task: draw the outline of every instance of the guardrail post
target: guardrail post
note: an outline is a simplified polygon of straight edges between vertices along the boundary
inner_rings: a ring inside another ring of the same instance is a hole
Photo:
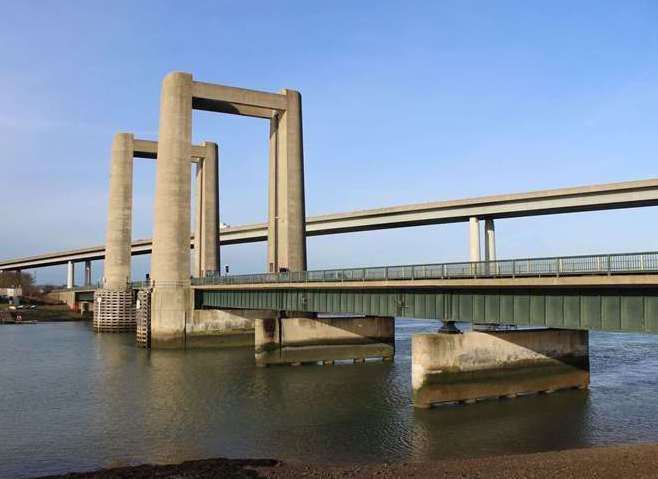
[[[388,267],[385,267],[385,280],[388,280],[389,276],[389,271]]]
[[[611,275],[611,257],[609,254],[607,257],[607,271],[608,275]]]

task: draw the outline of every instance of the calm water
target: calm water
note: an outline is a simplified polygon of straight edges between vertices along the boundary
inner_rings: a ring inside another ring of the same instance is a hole
[[[522,452],[641,441],[658,441],[658,336],[601,333],[591,335],[592,386],[589,392],[571,391],[507,401],[492,401],[466,407],[414,410],[410,405],[410,335],[437,328],[437,322],[398,320],[395,363],[374,362],[359,366],[254,368],[251,349],[148,352],[135,347],[131,335],[95,335],[87,324],[0,325],[0,477],[18,477],[148,462],[172,462],[216,456],[241,457],[267,457],[312,462],[422,461],[444,458]]]

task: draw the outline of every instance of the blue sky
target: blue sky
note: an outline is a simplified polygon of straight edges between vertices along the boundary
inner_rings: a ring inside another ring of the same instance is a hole
[[[7,258],[104,243],[110,144],[115,131],[131,131],[143,138],[157,139],[160,81],[169,70],[189,71],[197,80],[274,91],[287,87],[300,90],[303,94],[307,213],[311,215],[390,205],[655,177],[658,146],[658,2],[556,1],[329,2],[0,1],[0,148],[2,221],[0,225],[0,257]],[[515,257],[658,249],[656,208],[497,221],[498,257]],[[194,141],[217,140],[221,149],[221,219],[232,225],[261,222],[266,216],[267,124],[261,120],[194,112]],[[455,224],[308,239],[310,268],[457,260],[467,259],[467,225]],[[146,160],[135,163],[134,238],[150,237],[155,164]],[[265,244],[224,247],[221,258],[237,273],[265,270]],[[64,267],[38,270],[39,281],[64,281]],[[148,271],[148,257],[134,260],[134,277]],[[94,278],[102,274],[101,264],[94,264]]]

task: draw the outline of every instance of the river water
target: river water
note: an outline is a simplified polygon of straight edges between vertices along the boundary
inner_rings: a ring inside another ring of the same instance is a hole
[[[480,403],[469,406],[414,410],[410,403],[410,335],[438,328],[438,322],[398,320],[396,330],[396,361],[356,365],[255,368],[252,348],[186,351],[146,351],[135,347],[133,335],[95,335],[87,323],[63,323],[0,326],[0,477],[23,477],[148,462],[172,462],[211,457],[267,457],[316,463],[425,461],[445,458],[518,453],[620,443],[658,441],[658,335],[591,333],[592,389]]]

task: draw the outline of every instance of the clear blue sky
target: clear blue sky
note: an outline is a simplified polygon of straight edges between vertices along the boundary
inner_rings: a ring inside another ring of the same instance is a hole
[[[0,224],[0,257],[6,258],[104,243],[110,144],[115,131],[133,131],[140,137],[157,139],[160,81],[171,70],[189,71],[202,81],[275,91],[288,86],[303,94],[307,214],[317,214],[407,203],[656,177],[658,144],[658,3],[654,1],[548,1],[334,2],[0,1],[0,148],[2,220]],[[498,221],[498,257],[512,257],[658,249],[657,210],[646,209]],[[194,141],[213,140],[221,144],[221,219],[234,226],[266,219],[267,125],[262,120],[194,113]],[[309,238],[309,266],[314,268],[466,259],[466,224]],[[144,159],[135,166],[134,238],[150,237],[155,164]],[[265,269],[265,245],[224,247],[223,260],[237,273]],[[39,280],[64,281],[64,268],[40,269]],[[148,268],[147,258],[135,260],[134,275],[139,278]],[[95,265],[95,279],[101,275],[100,263]]]

